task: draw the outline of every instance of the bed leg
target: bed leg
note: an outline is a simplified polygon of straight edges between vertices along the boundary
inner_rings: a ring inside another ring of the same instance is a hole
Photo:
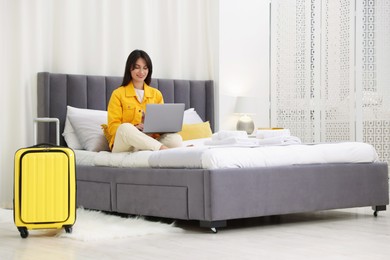
[[[378,211],[385,211],[386,209],[386,205],[380,205],[378,206],[372,206],[372,208],[374,211],[374,213],[373,213],[376,218],[378,214]]]
[[[225,220],[221,220],[219,221],[200,221],[200,227],[203,227],[210,228],[213,233],[217,233],[218,232],[217,228],[226,227],[227,223],[227,221]]]

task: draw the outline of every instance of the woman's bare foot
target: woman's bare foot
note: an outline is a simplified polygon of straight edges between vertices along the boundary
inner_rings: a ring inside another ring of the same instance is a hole
[[[169,149],[167,146],[163,145],[162,145],[159,150],[162,150]]]

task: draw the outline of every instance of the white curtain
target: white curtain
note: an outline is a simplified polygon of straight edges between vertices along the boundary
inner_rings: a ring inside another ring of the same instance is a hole
[[[0,207],[12,207],[13,189],[13,171],[14,153],[19,148],[32,145],[32,121],[36,114],[36,73],[42,71],[66,73],[122,76],[128,54],[134,49],[142,49],[149,53],[153,62],[153,78],[213,79],[214,75],[213,46],[212,40],[214,32],[210,28],[216,28],[211,23],[216,20],[214,16],[217,12],[212,1],[204,0],[54,0],[0,0],[0,30],[1,34],[0,49],[1,120],[2,124],[0,150],[1,160],[0,171]]]

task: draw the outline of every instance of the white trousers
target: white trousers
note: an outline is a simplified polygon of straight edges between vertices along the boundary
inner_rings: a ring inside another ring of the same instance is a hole
[[[178,147],[182,146],[182,137],[178,134],[174,133],[170,134],[162,134],[159,139],[155,139],[147,135],[140,131],[133,125],[129,123],[122,123],[118,128],[116,133],[115,140],[113,145],[112,152],[116,153],[119,152],[133,152],[143,150],[150,150],[155,151],[159,150],[162,145],[164,145],[170,148]]]

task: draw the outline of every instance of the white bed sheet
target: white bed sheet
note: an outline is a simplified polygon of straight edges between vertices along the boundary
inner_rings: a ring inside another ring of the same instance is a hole
[[[186,142],[186,145],[192,144],[192,147],[184,147],[159,151],[143,151],[132,153],[90,152],[84,151],[76,151],[76,159],[78,164],[94,166],[128,167],[179,168],[202,168],[206,169],[227,168],[240,168],[263,167],[303,164],[338,163],[369,163],[378,161],[378,156],[373,146],[365,143],[355,142],[312,144],[282,145],[253,147],[237,146],[208,146],[204,145],[204,139]]]

